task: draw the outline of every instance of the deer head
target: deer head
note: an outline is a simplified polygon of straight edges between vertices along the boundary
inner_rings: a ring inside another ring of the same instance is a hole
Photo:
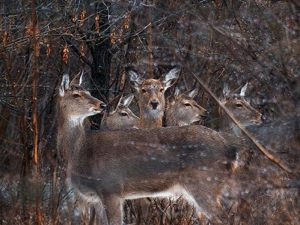
[[[82,125],[85,118],[99,113],[103,112],[106,106],[103,102],[91,96],[90,93],[81,87],[82,77],[81,75],[80,79],[78,84],[74,84],[73,81],[70,86],[69,74],[64,74],[59,91],[59,97],[58,103],[60,115],[68,115],[67,121],[71,124],[78,125]]]
[[[197,102],[192,99],[197,95],[198,89],[196,88],[192,90],[181,94],[179,93],[179,89],[176,89],[174,96],[170,96],[167,98],[166,119],[166,125],[169,126],[182,126],[189,125],[195,122],[199,122],[203,119],[201,118],[206,116],[206,109],[205,109],[196,103]]]
[[[162,127],[162,120],[164,112],[165,106],[165,98],[164,94],[166,90],[174,84],[177,79],[179,75],[180,69],[174,68],[166,74],[159,79],[144,79],[139,75],[135,72],[131,70],[129,72],[130,80],[132,85],[138,94],[139,101],[140,117],[139,128],[147,128]]]
[[[246,83],[241,89],[240,93],[239,94],[235,94],[231,93],[229,87],[225,84],[223,91],[223,96],[225,96],[225,100],[223,101],[223,105],[229,109],[237,120],[241,123],[241,125],[245,127],[250,125],[254,125],[254,124],[258,125],[262,123],[262,114],[250,105],[250,104],[245,98],[245,91],[246,93],[248,83]],[[234,123],[230,119],[222,110],[220,113],[220,129],[223,130],[228,129],[232,129],[236,127]]]
[[[135,95],[131,94],[124,97],[120,95],[116,97],[108,104],[106,112],[105,112],[101,122],[101,128],[104,129],[117,129],[132,128],[137,127],[139,122],[139,118],[129,109],[129,106],[134,96]]]

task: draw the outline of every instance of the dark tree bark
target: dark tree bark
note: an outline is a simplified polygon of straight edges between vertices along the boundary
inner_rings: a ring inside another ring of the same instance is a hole
[[[98,3],[95,7],[96,12],[100,13],[100,19],[96,21],[93,27],[94,29],[97,25],[100,29],[99,36],[100,37],[89,39],[93,41],[88,41],[87,44],[90,50],[93,60],[91,67],[91,73],[92,83],[94,87],[91,91],[92,95],[103,100],[107,102],[109,98],[109,89],[110,71],[110,67],[112,55],[110,51],[111,46],[110,39],[110,33],[108,17],[109,16],[108,7],[108,2],[105,6],[103,3]],[[92,123],[97,129],[101,121],[99,116],[95,116],[90,119],[95,123]]]
[[[87,43],[89,47],[93,59],[93,63],[91,69],[91,75],[94,82],[94,85],[98,87],[98,90],[92,90],[92,95],[102,99],[105,101],[108,99],[109,93],[110,66],[111,60],[112,55],[110,51],[111,46],[110,39],[110,31],[109,26],[107,5],[105,5],[102,3],[98,3],[95,8],[96,12],[100,12],[100,19],[95,22],[99,23],[100,30],[100,34],[99,38],[96,38],[92,41]]]

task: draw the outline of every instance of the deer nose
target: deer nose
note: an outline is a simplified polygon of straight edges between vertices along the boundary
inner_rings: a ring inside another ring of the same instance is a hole
[[[150,103],[153,108],[156,109],[159,103],[157,100],[152,100]]]
[[[260,118],[262,122],[269,122],[268,118],[264,115],[263,114]]]
[[[101,103],[100,106],[101,109],[105,110],[107,106],[105,103]]]

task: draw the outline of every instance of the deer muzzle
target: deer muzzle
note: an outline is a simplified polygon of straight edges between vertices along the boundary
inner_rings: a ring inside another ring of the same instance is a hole
[[[104,102],[100,101],[93,107],[93,110],[98,113],[103,113],[105,110],[107,106]]]
[[[157,108],[159,104],[160,103],[156,100],[152,100],[151,102],[150,100],[150,104],[152,108],[153,109],[155,109],[153,110],[157,109]]]

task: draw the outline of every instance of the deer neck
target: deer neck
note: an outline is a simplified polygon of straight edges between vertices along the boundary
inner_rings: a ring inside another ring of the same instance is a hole
[[[139,124],[139,128],[143,129],[148,128],[155,128],[162,127],[162,116],[157,118],[148,118],[144,116],[141,115],[140,117]]]
[[[229,131],[234,134],[238,137],[243,137],[243,134],[241,130],[235,123],[231,123],[230,126],[230,130]]]
[[[174,109],[172,108],[168,108],[166,111],[166,125],[169,126],[177,126],[177,123],[175,118],[174,117]]]
[[[231,120],[228,116],[224,116],[224,118],[220,123],[220,131],[228,133],[229,135],[233,135],[237,137],[243,137],[243,134],[239,127],[232,121]]]
[[[78,156],[80,150],[83,147],[85,138],[85,130],[83,124],[83,119],[60,118],[58,126],[57,139],[57,147],[58,149],[63,155],[66,159],[68,163],[68,169],[72,164],[72,163]]]

